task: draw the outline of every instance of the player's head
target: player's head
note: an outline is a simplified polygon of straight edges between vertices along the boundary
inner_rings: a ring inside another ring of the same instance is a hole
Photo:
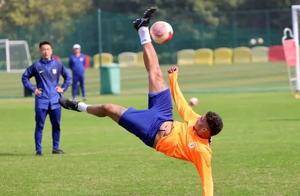
[[[42,57],[42,58],[46,59],[50,59],[52,55],[53,51],[52,50],[52,44],[50,42],[46,41],[43,41],[39,43],[39,50]]]
[[[198,136],[202,138],[208,139],[213,136],[218,134],[222,129],[223,127],[223,123],[222,119],[217,113],[209,111],[204,115],[199,118],[194,126]]]
[[[73,47],[73,53],[76,55],[80,54],[81,50],[81,46],[78,44],[74,44]]]

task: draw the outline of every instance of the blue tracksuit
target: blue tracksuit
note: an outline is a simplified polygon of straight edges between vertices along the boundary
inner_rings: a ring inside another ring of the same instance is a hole
[[[53,59],[49,60],[41,59],[36,62],[26,69],[22,76],[22,82],[24,87],[34,92],[37,87],[43,92],[40,96],[35,96],[35,119],[36,123],[35,130],[35,143],[37,152],[42,152],[42,148],[41,144],[42,138],[42,132],[47,114],[49,114],[50,120],[52,125],[52,129],[53,149],[59,149],[60,134],[60,130],[61,108],[59,104],[59,99],[60,95],[55,89],[59,84],[59,79],[62,74],[64,81],[61,87],[66,91],[71,82],[71,78],[70,74],[66,68],[59,62]],[[31,84],[29,79],[32,77],[35,77],[36,83],[36,87]]]
[[[72,89],[72,94],[73,98],[77,97],[79,94],[79,86],[80,86],[83,98],[84,97],[86,96],[85,91],[85,87],[84,80],[85,80],[84,76],[85,70],[84,71],[85,59],[86,59],[84,54],[79,54],[81,55],[77,57],[74,54],[69,57],[69,66],[71,69],[73,74]]]

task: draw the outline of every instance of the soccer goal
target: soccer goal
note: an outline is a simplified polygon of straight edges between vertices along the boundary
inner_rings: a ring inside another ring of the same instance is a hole
[[[32,64],[31,58],[27,42],[22,40],[16,40],[0,39],[0,70],[2,71],[13,72],[22,71],[27,67]]]
[[[299,50],[299,21],[300,9],[300,5],[293,5],[292,8],[292,19],[293,31],[293,35],[295,43],[296,55],[295,76],[296,75],[295,79],[296,79],[295,91],[298,92],[300,92],[300,59]]]

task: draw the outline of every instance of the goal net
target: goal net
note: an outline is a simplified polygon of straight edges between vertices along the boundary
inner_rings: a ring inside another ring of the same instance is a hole
[[[12,72],[21,71],[25,69],[27,67],[32,64],[31,58],[27,42],[22,40],[16,40],[0,39],[0,70],[3,71]]]

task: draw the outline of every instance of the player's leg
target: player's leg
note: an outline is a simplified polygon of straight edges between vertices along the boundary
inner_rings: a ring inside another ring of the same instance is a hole
[[[118,123],[120,118],[122,115],[122,114],[128,109],[124,107],[119,105],[107,103],[108,104],[90,105],[86,104],[83,102],[79,102],[72,100],[70,100],[64,97],[61,97],[59,101],[62,107],[63,107],[66,109],[82,112],[86,112],[90,114],[94,115],[98,117],[109,117],[113,120]]]
[[[80,78],[80,82],[79,80],[80,83],[81,93],[84,100],[86,98],[85,87],[85,78],[83,74]]]
[[[52,127],[52,140],[53,144],[52,153],[55,154],[63,154],[64,152],[59,148],[60,140],[60,135],[61,131],[60,130],[61,112],[61,108],[60,107],[58,108],[53,110],[49,110],[49,114],[50,120]]]
[[[75,100],[78,94],[78,80],[76,75],[74,74],[73,73],[73,77],[72,80],[73,78],[72,85],[72,98]]]
[[[148,73],[149,87],[149,92],[152,93],[159,92],[165,90],[167,87],[164,81],[162,72],[160,68],[158,58],[155,50],[151,42],[151,40],[148,26],[149,26],[150,19],[155,11],[157,9],[153,8],[151,8],[145,11],[143,18],[140,18],[134,21],[134,26],[137,30],[140,38],[141,44],[143,47],[143,55],[145,67]]]
[[[144,62],[146,69],[148,73],[149,93],[151,93],[160,92],[166,89],[167,87],[164,80],[162,72],[160,68],[156,52],[152,44],[153,43],[147,43],[143,45],[143,54]]]
[[[118,123],[120,118],[127,108],[124,107],[119,105],[108,103],[107,104],[91,105],[86,108],[87,113],[100,117],[109,117]],[[79,103],[79,109],[83,109],[84,108],[81,101],[81,103]],[[81,110],[83,111],[85,110]]]
[[[35,140],[35,145],[36,155],[42,155],[42,138],[43,130],[45,122],[45,121],[47,114],[47,110],[45,109],[36,108],[35,111],[35,119],[36,123],[35,128],[35,132],[34,136]]]
[[[94,115],[98,117],[104,117],[108,116],[121,126],[131,133],[135,135],[141,139],[147,146],[153,147],[154,142],[156,133],[158,130],[158,128],[152,126],[156,126],[159,116],[155,110],[137,110],[133,108],[126,108],[119,105],[112,104],[92,105],[88,105],[82,102],[79,102],[61,97],[60,102],[61,106],[66,109],[85,112]]]

